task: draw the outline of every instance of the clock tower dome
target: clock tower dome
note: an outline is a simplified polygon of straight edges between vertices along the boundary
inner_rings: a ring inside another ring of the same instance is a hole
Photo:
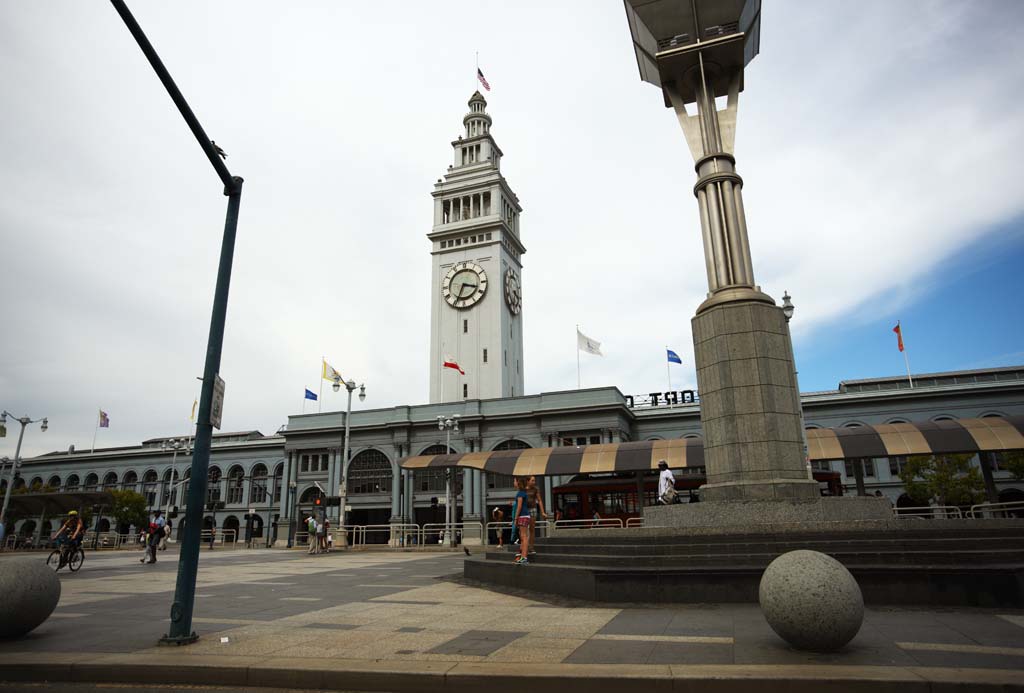
[[[483,96],[477,91],[469,101],[469,112],[463,117],[464,133],[452,142],[455,162],[434,186],[434,216],[432,232],[427,235],[432,245],[430,403],[523,395],[523,357],[521,257],[526,251],[519,234],[520,202],[500,172],[501,151],[490,132],[492,122]],[[455,361],[466,374],[443,366],[446,361]]]

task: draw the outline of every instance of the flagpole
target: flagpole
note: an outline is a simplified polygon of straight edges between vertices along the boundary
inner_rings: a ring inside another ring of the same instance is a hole
[[[900,337],[903,343],[904,348],[903,353],[905,359],[905,363],[907,371],[909,384],[911,389],[914,387],[910,369],[909,362],[908,354],[906,348],[906,340],[903,339],[902,326],[898,320],[897,325],[900,329]]]
[[[318,413],[321,413],[322,392],[324,377],[326,370],[325,366],[326,362],[325,356],[322,356],[322,361],[319,393],[318,400]]]
[[[94,453],[95,449],[95,444],[97,436],[99,424],[99,414],[97,414],[96,424],[94,427],[94,437],[93,437],[91,453]]]
[[[666,352],[665,356],[666,360],[666,367],[668,382],[668,393],[673,391],[671,380],[670,363],[668,359],[668,348],[666,344],[665,348]],[[670,408],[672,405],[670,401]]]
[[[581,389],[581,383],[580,360],[579,335],[580,335],[579,326],[577,323],[576,327],[577,331],[577,365],[578,381],[578,385],[577,390]]]

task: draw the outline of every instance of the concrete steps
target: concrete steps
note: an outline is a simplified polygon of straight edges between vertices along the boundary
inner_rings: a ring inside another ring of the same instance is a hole
[[[980,524],[943,531],[910,528],[881,532],[818,532],[689,536],[681,532],[635,533],[633,529],[599,535],[585,531],[540,540],[528,566],[513,565],[514,548],[465,561],[465,577],[501,585],[595,601],[614,602],[754,602],[763,569],[779,554],[798,549],[816,550],[837,558],[856,577],[868,604],[1024,607],[1024,527],[986,527]]]

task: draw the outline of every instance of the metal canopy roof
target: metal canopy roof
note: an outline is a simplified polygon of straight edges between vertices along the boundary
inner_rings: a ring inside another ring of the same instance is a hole
[[[412,470],[432,468],[458,467],[478,469],[493,473],[518,476],[641,471],[655,470],[659,460],[664,459],[674,469],[704,466],[703,444],[699,438],[687,438],[592,445],[405,457],[398,462],[402,468]],[[949,420],[807,430],[809,455],[812,460],[829,460],[855,458],[964,453],[1024,449],[1024,415],[1019,417]]]
[[[9,512],[16,512],[28,517],[37,516],[45,512],[49,515],[61,514],[73,509],[76,510],[97,505],[111,507],[114,502],[114,496],[108,491],[92,492],[33,493],[17,494],[12,493],[9,505]]]

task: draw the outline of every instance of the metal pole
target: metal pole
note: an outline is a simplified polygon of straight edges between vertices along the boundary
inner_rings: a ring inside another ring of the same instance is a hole
[[[212,432],[211,414],[214,384],[220,365],[235,240],[243,179],[232,175],[142,30],[122,0],[110,0],[168,92],[224,186],[224,194],[229,197],[216,285],[200,401],[185,523],[185,534],[181,549],[174,601],[171,608],[171,627],[161,642],[183,644],[194,642],[199,637],[191,630],[203,508],[205,499]]]
[[[20,454],[24,434],[27,423],[29,423],[28,417],[22,417],[21,419],[17,419],[21,425],[21,429],[16,449],[14,460],[12,461],[10,477],[4,497],[2,507],[0,507],[0,525],[4,526],[4,531],[0,538],[1,543],[7,533],[5,524],[6,514],[16,476],[19,468]]]
[[[346,524],[347,488],[347,479],[348,463],[350,451],[350,422],[352,398],[352,394],[355,388],[355,381],[349,381],[345,383],[348,395],[345,423],[345,429],[343,449],[343,456],[341,462],[341,481],[339,494],[340,498],[340,507],[339,511],[341,535],[343,538],[343,545],[348,546],[347,536],[344,528]]]

